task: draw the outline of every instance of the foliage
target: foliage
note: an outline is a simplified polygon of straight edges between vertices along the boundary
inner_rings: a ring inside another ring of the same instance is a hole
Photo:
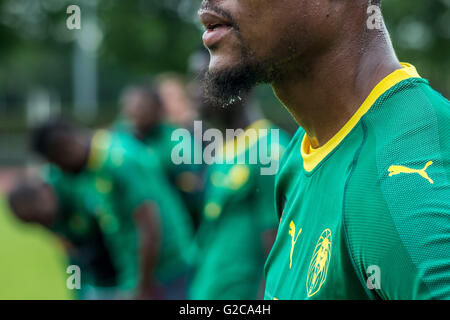
[[[60,0],[0,0],[0,38],[2,45],[0,52],[0,111],[10,108],[21,110],[25,104],[25,98],[30,89],[41,86],[57,93],[63,106],[72,107],[72,59],[78,31],[68,30],[65,25],[67,16],[66,9],[69,4],[78,4],[86,18],[95,13],[98,29],[99,48],[97,52],[98,60],[100,104],[106,108],[115,108],[118,92],[128,82],[166,71],[186,72],[190,54],[201,46],[201,29],[195,15],[200,1],[186,0],[80,0],[76,1]],[[384,14],[400,60],[415,63],[423,76],[431,80],[433,86],[449,97],[450,89],[450,0],[390,0],[384,2]],[[272,98],[267,100],[272,104],[277,102]]]

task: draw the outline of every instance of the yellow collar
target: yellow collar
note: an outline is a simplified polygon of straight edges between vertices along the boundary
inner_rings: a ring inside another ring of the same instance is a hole
[[[334,150],[351,131],[361,119],[363,115],[367,113],[371,107],[381,95],[401,81],[411,78],[420,78],[414,66],[406,63],[401,63],[403,68],[395,71],[378,83],[363,103],[356,112],[345,125],[341,128],[339,132],[332,137],[326,144],[316,149],[312,148],[310,141],[305,133],[301,146],[301,155],[303,159],[304,168],[307,172],[311,172],[330,152]]]

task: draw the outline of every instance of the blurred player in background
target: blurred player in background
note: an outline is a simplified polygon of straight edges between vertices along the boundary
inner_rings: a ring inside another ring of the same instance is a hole
[[[35,128],[32,135],[33,149],[61,169],[63,173],[73,178],[69,191],[73,201],[88,203],[88,211],[95,216],[98,221],[114,264],[118,272],[118,286],[124,296],[142,299],[184,299],[188,271],[186,255],[184,247],[191,242],[192,230],[190,219],[178,195],[171,187],[162,173],[158,160],[147,151],[143,146],[128,135],[101,130],[94,133],[84,132],[61,120],[51,120]]]
[[[193,127],[193,123],[195,119],[198,119],[198,108],[192,101],[187,88],[185,80],[179,75],[175,73],[165,73],[167,74],[162,74],[157,77],[158,92],[164,109],[164,118],[169,122],[180,127],[186,128],[191,131]]]
[[[105,245],[102,233],[95,217],[77,209],[75,204],[63,198],[64,192],[58,192],[57,186],[60,182],[61,175],[52,174],[52,178],[48,183],[37,177],[23,179],[13,188],[8,197],[11,209],[17,218],[27,223],[36,223],[53,232],[60,238],[67,252],[70,264],[79,266],[82,271],[82,285],[80,291],[76,290],[78,299],[110,299],[115,297],[116,271],[113,265],[108,251]],[[46,178],[50,176],[45,174]],[[64,185],[69,188],[69,185]]]
[[[266,143],[268,152],[275,150],[270,156],[272,160],[278,161],[289,141],[287,134],[279,130],[279,137],[273,136],[271,129],[279,129],[269,121],[261,118],[256,108],[252,108],[245,98],[227,110],[221,108],[213,109],[204,99],[200,99],[201,111],[210,128],[216,128],[225,133],[226,129],[247,128],[246,131],[227,141],[220,152],[216,156],[217,162],[208,167],[206,178],[202,220],[196,236],[196,247],[194,251],[195,273],[189,291],[189,299],[252,299],[263,298],[263,269],[265,261],[275,238],[278,222],[273,203],[275,175],[261,175],[261,162],[250,164],[250,154],[258,153],[263,143]],[[250,133],[254,129],[258,134],[253,140]],[[238,159],[244,153],[245,162],[239,162]],[[267,136],[263,136],[261,129],[267,129]]]
[[[174,131],[180,128],[176,123],[170,123],[164,119],[166,113],[157,90],[149,85],[143,85],[139,86],[132,86],[126,89],[122,95],[121,100],[121,119],[116,122],[113,129],[130,133],[143,143],[151,153],[155,154],[171,184],[178,190],[191,215],[195,227],[198,223],[203,183],[202,179],[203,169],[203,165],[187,164],[175,164],[172,160],[172,149],[180,142],[172,140],[172,135]],[[193,139],[184,142],[188,142],[193,151],[197,142]],[[179,99],[174,102],[170,102],[171,105],[178,101],[185,104],[185,101]]]

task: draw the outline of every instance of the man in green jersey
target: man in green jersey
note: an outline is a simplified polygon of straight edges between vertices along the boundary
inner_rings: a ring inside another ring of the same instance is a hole
[[[432,89],[427,81],[419,76],[414,66],[398,62],[384,24],[380,9],[381,1],[353,0],[333,1],[288,0],[284,1],[204,0],[198,15],[207,29],[202,39],[212,55],[206,81],[208,94],[214,102],[227,103],[259,82],[270,83],[278,97],[290,112],[300,127],[284,156],[276,182],[276,207],[281,220],[276,241],[266,263],[266,299],[450,299],[450,106],[448,100]]]
[[[106,131],[98,131],[94,134],[84,133],[62,121],[52,120],[34,129],[32,138],[33,149],[61,168],[65,173],[73,177],[70,192],[74,199],[85,204],[87,210],[97,217],[118,274],[119,287],[123,292],[132,291],[137,298],[182,298],[184,282],[186,278],[187,268],[185,248],[191,241],[192,230],[189,218],[181,202],[160,171],[158,161],[130,136]]]
[[[251,121],[250,112],[243,112],[241,106],[234,106],[233,110],[222,117],[220,110],[216,112],[214,127],[228,129],[247,127],[245,131],[241,129],[228,139],[207,170],[202,220],[196,235],[197,252],[195,254],[195,272],[190,288],[190,299],[248,299],[263,298],[263,269],[265,261],[275,238],[278,221],[273,204],[273,198],[276,168],[267,175],[262,168],[270,165],[261,160],[265,155],[269,157],[274,168],[278,166],[278,162],[290,138],[269,121],[263,119]]]
[[[179,142],[171,139],[174,132],[180,128],[163,120],[163,107],[159,95],[155,89],[148,85],[128,87],[123,93],[121,101],[122,106],[121,119],[115,123],[114,130],[130,133],[143,143],[147,147],[148,151],[155,154],[159,160],[162,168],[171,183],[180,194],[190,213],[195,225],[198,223],[201,200],[203,166],[198,164],[175,164],[172,160],[172,151]],[[195,149],[195,139],[188,141],[193,153]]]
[[[46,168],[43,173],[44,181],[40,178],[27,178],[20,181],[9,194],[9,203],[15,216],[24,222],[38,224],[49,230],[59,237],[68,255],[70,264],[79,266],[82,271],[82,275],[80,283],[81,287],[76,291],[78,299],[106,299],[115,297],[116,272],[105,244],[103,236],[95,217],[77,209],[63,194],[58,186],[62,176],[50,168]]]

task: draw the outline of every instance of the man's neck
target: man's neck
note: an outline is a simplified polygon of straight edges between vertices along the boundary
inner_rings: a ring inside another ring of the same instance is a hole
[[[140,140],[144,140],[149,137],[152,136],[157,135],[161,132],[160,131],[162,125],[161,122],[158,122],[141,131],[137,131],[136,136],[137,139]]]
[[[381,80],[394,71],[401,68],[390,42],[388,34],[384,31],[364,41],[359,40],[337,41],[339,45],[318,58],[314,62],[307,70],[311,70],[304,76],[274,83],[273,88],[277,96],[287,108],[297,122],[305,131],[314,149],[322,146],[328,141],[339,131],[358,109],[373,89]]]

